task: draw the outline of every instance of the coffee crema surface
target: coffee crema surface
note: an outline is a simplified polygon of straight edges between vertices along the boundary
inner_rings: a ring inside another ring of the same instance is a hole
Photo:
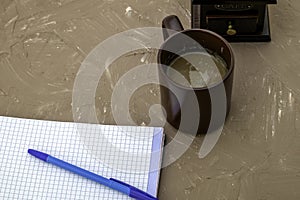
[[[208,87],[217,83],[221,82],[228,72],[228,68],[226,63],[224,59],[217,53],[210,50],[206,49],[206,52],[192,52],[186,53],[178,57],[172,61],[166,71],[166,73],[170,79],[179,84],[184,86],[191,87],[195,88]]]

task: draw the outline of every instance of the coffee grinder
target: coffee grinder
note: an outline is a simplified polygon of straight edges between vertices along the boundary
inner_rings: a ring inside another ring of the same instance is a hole
[[[278,0],[192,0],[192,6],[191,4],[192,14],[192,28],[197,28],[208,29],[217,33],[225,38],[231,42],[266,42],[271,40],[270,33],[270,29],[268,8],[268,4],[276,4]]]

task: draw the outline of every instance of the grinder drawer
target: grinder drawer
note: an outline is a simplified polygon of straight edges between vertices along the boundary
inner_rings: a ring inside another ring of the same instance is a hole
[[[258,15],[241,15],[237,16],[233,15],[207,15],[206,18],[206,24],[208,29],[218,33],[222,35],[232,35],[247,34],[256,33],[257,31]]]

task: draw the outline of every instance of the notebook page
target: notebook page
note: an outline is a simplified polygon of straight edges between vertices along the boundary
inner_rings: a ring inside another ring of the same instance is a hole
[[[27,153],[29,148],[44,152],[65,161],[108,178],[112,177],[128,183],[142,190],[146,191],[150,184],[151,191],[149,191],[152,195],[156,196],[157,190],[159,171],[155,172],[149,170],[151,161],[153,166],[153,159],[151,155],[154,133],[160,133],[159,137],[163,137],[162,128],[145,127],[119,126],[98,125],[90,124],[82,124],[24,119],[4,117],[0,117],[0,176],[2,180],[0,182],[0,199],[121,199],[131,199],[125,195],[94,182],[37,159]],[[156,181],[149,182],[149,174],[156,173]],[[155,141],[162,141],[161,138]],[[162,147],[162,143],[158,145]]]

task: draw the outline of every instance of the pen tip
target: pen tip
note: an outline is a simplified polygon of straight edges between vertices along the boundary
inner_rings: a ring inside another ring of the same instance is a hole
[[[35,157],[44,161],[47,162],[47,159],[49,155],[39,151],[31,149],[28,149],[28,153]]]

